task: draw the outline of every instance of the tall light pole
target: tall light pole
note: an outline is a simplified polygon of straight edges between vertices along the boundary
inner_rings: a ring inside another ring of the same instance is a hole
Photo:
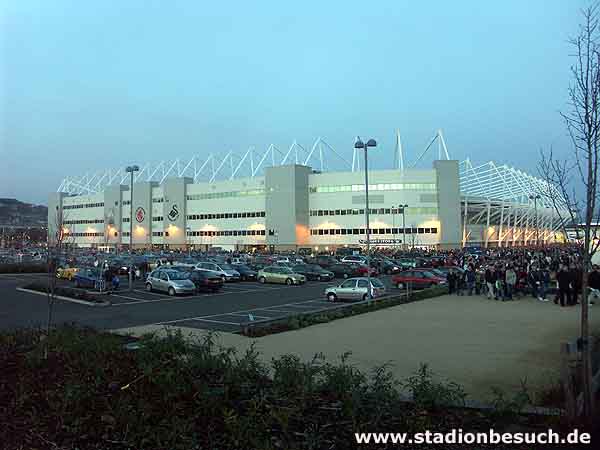
[[[405,244],[406,237],[405,224],[405,208],[409,207],[408,206],[408,204],[403,204],[405,205],[399,205],[399,211],[402,215],[402,219],[403,235],[402,247],[404,248]]]
[[[364,149],[364,162],[365,184],[365,206],[366,238],[366,258],[367,268],[368,290],[368,296],[370,300],[372,297],[372,289],[370,275],[370,232],[369,215],[368,178],[368,147],[376,147],[377,143],[374,139],[370,139],[364,144],[358,136],[354,146],[357,149]]]
[[[535,234],[536,232],[536,247],[539,246],[539,234],[538,217],[537,204],[537,200],[541,198],[539,194],[535,194],[537,195],[530,195],[529,198],[530,200],[534,200],[535,221],[535,225],[536,229]]]
[[[131,166],[127,166],[125,169],[127,173],[130,173],[130,212],[129,249],[129,269],[128,273],[129,283],[129,291],[133,291],[133,254],[132,250],[133,240],[133,211],[134,207],[133,196],[133,189],[134,173],[138,171],[140,166],[135,165]]]

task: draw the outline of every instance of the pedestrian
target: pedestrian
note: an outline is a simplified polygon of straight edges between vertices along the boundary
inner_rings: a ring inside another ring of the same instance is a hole
[[[513,300],[513,295],[514,289],[517,282],[517,275],[515,271],[511,265],[509,265],[505,273],[506,291],[506,296],[508,300]]]
[[[495,290],[496,274],[493,266],[488,266],[485,272],[484,278],[486,283],[487,289],[487,298],[491,300],[494,296],[496,300],[498,299]]]
[[[559,294],[560,306],[563,307],[567,306],[571,304],[571,277],[567,269],[566,265],[561,265],[558,272],[556,276],[558,286]]]
[[[471,264],[470,264],[464,275],[464,276],[466,287],[467,292],[469,296],[472,296],[475,283],[475,278],[476,278],[473,265]]]
[[[455,293],[456,289],[456,275],[454,270],[450,268],[447,278],[448,285],[449,289],[449,293],[450,295]]]
[[[590,273],[588,277],[588,285],[590,289],[590,292],[588,296],[588,300],[590,306],[594,304],[594,300],[600,298],[600,266],[594,264],[592,269],[593,269]]]
[[[114,291],[118,290],[120,283],[120,278],[116,275],[118,274],[114,273],[112,279],[112,287]]]

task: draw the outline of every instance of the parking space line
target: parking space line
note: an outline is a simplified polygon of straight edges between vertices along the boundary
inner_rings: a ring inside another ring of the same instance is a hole
[[[309,305],[295,305],[291,304],[293,305],[288,305],[289,307],[296,308],[312,308],[315,306]]]
[[[134,289],[134,293],[135,292],[152,295],[163,297],[166,297],[166,295],[153,292],[145,291],[147,290],[142,290]]]
[[[250,314],[232,313],[228,313],[225,315],[237,316],[244,317],[248,317],[249,315]],[[252,314],[252,316],[255,318],[266,319],[270,319],[273,317],[265,316],[261,316]]]
[[[225,321],[214,320],[208,319],[198,318],[194,318],[196,319],[188,319],[180,320],[177,322],[192,321],[201,321],[214,323],[218,323],[231,325],[240,326],[242,325],[242,323],[238,323]]]

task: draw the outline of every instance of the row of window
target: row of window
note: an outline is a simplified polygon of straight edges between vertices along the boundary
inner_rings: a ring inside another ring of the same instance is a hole
[[[127,206],[131,204],[131,201],[129,200],[125,200],[127,201],[122,201],[122,205],[124,206]]]
[[[152,218],[152,221],[155,222],[159,222],[163,221],[163,216],[156,216]]]
[[[88,224],[100,224],[104,223],[104,219],[94,219],[92,220],[66,220],[64,221],[64,225],[69,225]]]
[[[365,209],[338,209],[336,210],[310,210],[310,216],[327,216],[350,215],[365,215]],[[438,207],[408,207],[404,209],[406,215],[425,215],[432,214],[434,215],[438,213]],[[370,210],[370,214],[387,215],[392,214],[394,215],[401,214],[401,210],[394,208],[374,208]]]
[[[265,236],[265,230],[230,230],[208,231],[201,230],[199,231],[188,231],[187,234],[189,236],[258,236]]]
[[[130,222],[130,218],[128,217],[123,217],[122,220],[123,223],[128,223]]]
[[[403,234],[403,230],[407,234],[437,234],[438,230],[437,228],[405,228],[407,229],[399,228],[379,228],[375,229],[371,229],[370,234]],[[365,235],[365,228],[357,228],[349,229],[338,228],[334,229],[310,229],[310,235]]]
[[[160,198],[152,198],[152,203],[162,203],[164,202],[164,198],[162,197]]]
[[[80,209],[87,208],[104,207],[104,202],[99,202],[101,203],[89,203],[85,204],[67,205],[63,206],[63,210]]]
[[[156,232],[152,232],[152,236],[155,237],[161,237],[163,236],[163,232],[161,231],[154,231]]]
[[[188,200],[203,200],[224,198],[244,196],[249,196],[264,195],[266,189],[262,188],[258,189],[239,191],[221,192],[216,192],[196,194],[187,195],[186,198]]]
[[[189,220],[204,220],[219,219],[242,218],[248,218],[265,217],[265,211],[260,211],[258,212],[248,212],[226,213],[206,214],[202,214],[188,215],[187,218]]]
[[[387,183],[383,184],[369,184],[369,191],[383,191],[406,190],[429,191],[436,190],[436,183]],[[324,193],[347,192],[364,192],[364,184],[355,184],[351,185],[337,185],[315,186],[309,186],[309,193]]]
[[[103,233],[96,233],[82,232],[78,232],[76,233],[70,233],[69,236],[78,237],[102,237],[103,235]]]

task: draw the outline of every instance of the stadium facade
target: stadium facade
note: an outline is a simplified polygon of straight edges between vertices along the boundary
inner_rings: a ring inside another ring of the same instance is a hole
[[[50,195],[48,213],[49,243],[61,236],[65,242],[88,247],[128,247],[131,228],[133,247],[250,249],[264,246],[279,250],[311,249],[315,251],[362,246],[366,243],[364,170],[359,167],[363,152],[355,150],[347,171],[325,171],[325,157],[329,154],[345,160],[322,139],[318,139],[309,152],[295,142],[285,154],[272,145],[261,155],[250,149],[240,157],[233,154],[147,164],[134,173],[133,198],[129,186],[130,174],[123,169],[109,170],[64,179],[57,192]],[[470,245],[491,246],[515,246],[560,239],[561,217],[555,207],[558,191],[552,186],[521,171],[491,162],[476,167],[469,159],[460,162],[449,157],[441,132],[437,132],[427,148],[412,165],[405,167],[399,132],[396,137],[394,169],[369,171],[370,241],[375,248],[407,246],[453,248]],[[425,169],[415,167],[437,140],[438,157]]]

